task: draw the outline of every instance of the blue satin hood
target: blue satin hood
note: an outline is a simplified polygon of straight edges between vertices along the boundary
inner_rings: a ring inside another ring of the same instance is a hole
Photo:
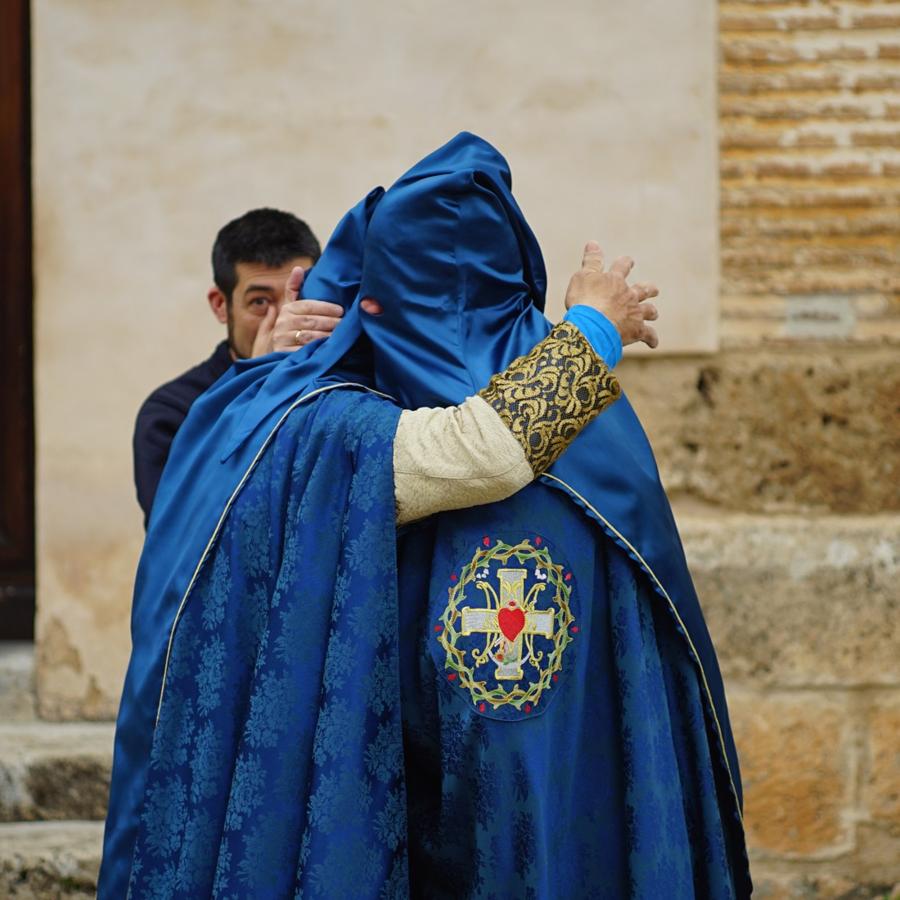
[[[543,313],[546,285],[545,267],[539,246],[511,192],[511,177],[505,160],[491,145],[465,132],[422,160],[392,186],[373,214],[366,239],[360,292],[381,302],[385,312],[380,317],[363,317],[363,327],[373,344],[376,383],[408,407],[454,405],[482,388],[493,374],[545,337],[549,327]]]

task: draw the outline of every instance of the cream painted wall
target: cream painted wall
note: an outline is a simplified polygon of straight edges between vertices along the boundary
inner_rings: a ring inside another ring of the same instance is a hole
[[[219,225],[248,208],[268,204],[291,209],[307,219],[323,240],[338,217],[374,184],[389,182],[415,160],[462,129],[474,130],[498,145],[511,162],[518,197],[545,249],[551,277],[551,313],[559,315],[563,290],[586,239],[596,237],[611,254],[628,252],[638,260],[637,275],[660,283],[667,313],[661,332],[669,350],[709,350],[716,345],[718,264],[714,9],[710,3],[517,2],[416,3],[270,2],[34,0],[33,19],[38,478],[38,580],[39,687],[42,712],[55,717],[111,715],[128,653],[127,613],[142,532],[131,481],[130,438],[135,410],[150,389],[207,355],[220,333],[205,306],[210,244]]]

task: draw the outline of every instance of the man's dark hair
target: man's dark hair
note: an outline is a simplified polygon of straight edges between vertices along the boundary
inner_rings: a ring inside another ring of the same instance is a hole
[[[281,266],[297,257],[311,257],[314,263],[321,255],[320,244],[307,224],[290,213],[268,208],[253,209],[229,222],[219,231],[212,249],[212,264],[214,281],[230,303],[237,281],[236,264],[241,263],[256,263],[271,267]]]

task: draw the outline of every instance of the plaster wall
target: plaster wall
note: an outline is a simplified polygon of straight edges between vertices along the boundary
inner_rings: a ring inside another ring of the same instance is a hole
[[[33,61],[38,487],[38,681],[41,712],[55,718],[111,716],[129,649],[127,618],[142,529],[131,482],[130,440],[134,414],[149,390],[206,356],[221,333],[205,307],[209,249],[216,230],[227,220],[253,206],[274,205],[298,212],[324,240],[338,217],[374,184],[388,183],[412,162],[462,129],[474,130],[497,144],[510,160],[519,199],[544,247],[550,272],[551,315],[558,316],[565,286],[587,238],[598,238],[610,255],[628,252],[638,260],[638,276],[660,283],[669,310],[661,331],[669,350],[707,351],[716,345],[718,264],[714,8],[708,4],[643,3],[639,16],[628,4],[571,2],[564,11],[538,2],[358,4],[262,2],[34,0]]]

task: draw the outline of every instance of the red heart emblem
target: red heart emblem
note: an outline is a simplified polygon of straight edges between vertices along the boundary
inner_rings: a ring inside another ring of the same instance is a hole
[[[525,625],[525,614],[523,610],[519,608],[512,608],[504,607],[499,610],[498,615],[498,624],[501,631],[508,641],[514,641],[523,629]]]

